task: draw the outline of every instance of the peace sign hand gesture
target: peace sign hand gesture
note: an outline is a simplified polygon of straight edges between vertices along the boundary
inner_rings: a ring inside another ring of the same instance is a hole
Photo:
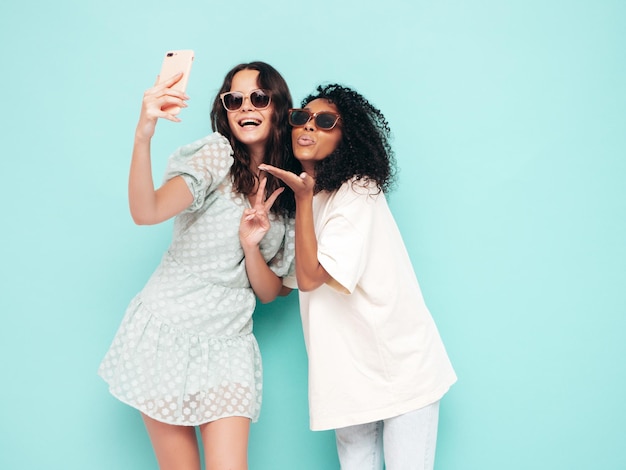
[[[284,190],[284,188],[280,188],[274,191],[268,199],[264,201],[266,183],[267,180],[264,176],[261,180],[251,208],[246,208],[243,212],[240,224],[239,233],[240,242],[245,251],[249,248],[258,246],[265,235],[269,231],[270,225],[268,214],[273,204],[277,198]]]

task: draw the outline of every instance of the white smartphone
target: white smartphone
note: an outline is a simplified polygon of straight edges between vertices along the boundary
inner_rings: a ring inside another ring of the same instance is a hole
[[[158,84],[181,72],[183,73],[182,78],[171,88],[185,92],[187,87],[190,73],[194,58],[194,50],[174,50],[166,52],[159,75]],[[178,112],[181,110],[177,105],[161,108],[170,112]]]

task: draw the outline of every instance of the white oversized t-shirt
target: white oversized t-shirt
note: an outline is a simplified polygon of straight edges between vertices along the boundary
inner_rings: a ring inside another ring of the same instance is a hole
[[[405,246],[383,194],[372,183],[367,187],[358,182],[347,182],[335,193],[321,192],[314,196],[313,209],[319,261],[331,276],[343,286],[349,293],[324,285],[312,291],[299,293],[304,335],[309,359],[309,386],[310,426],[312,430],[324,430],[371,422],[395,416],[423,407],[440,399],[455,381],[456,377],[435,324],[425,304]]]

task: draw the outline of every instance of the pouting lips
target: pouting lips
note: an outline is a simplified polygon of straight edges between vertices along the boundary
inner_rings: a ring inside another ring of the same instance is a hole
[[[307,146],[315,144],[315,142],[311,136],[306,134],[298,137],[297,142],[299,145],[303,146]]]

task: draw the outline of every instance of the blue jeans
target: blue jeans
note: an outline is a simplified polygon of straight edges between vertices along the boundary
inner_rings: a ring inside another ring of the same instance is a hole
[[[375,422],[335,429],[337,447],[341,470],[407,470],[432,470],[434,466],[439,410],[439,401],[417,410],[395,417]]]

